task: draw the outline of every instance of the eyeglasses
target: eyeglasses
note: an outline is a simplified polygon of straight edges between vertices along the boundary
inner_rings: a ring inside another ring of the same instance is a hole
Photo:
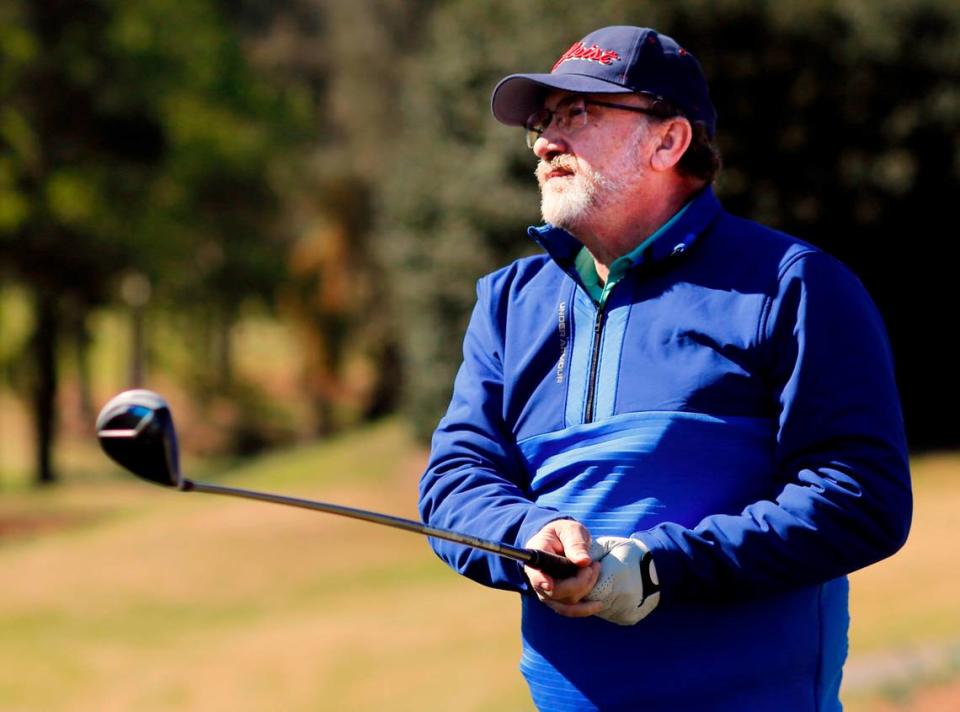
[[[572,96],[560,102],[554,110],[543,108],[532,114],[524,124],[527,146],[532,149],[536,141],[550,125],[554,125],[567,134],[571,134],[585,127],[588,122],[587,106],[592,105],[657,116],[664,116],[664,111],[655,107],[640,107],[594,100],[578,96]]]

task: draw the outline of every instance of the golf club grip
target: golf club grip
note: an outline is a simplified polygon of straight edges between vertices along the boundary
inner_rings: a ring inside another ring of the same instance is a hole
[[[526,564],[526,565],[544,572],[557,579],[564,579],[574,577],[581,568],[565,557],[555,555],[541,550],[531,549],[525,550],[531,555],[531,559]]]

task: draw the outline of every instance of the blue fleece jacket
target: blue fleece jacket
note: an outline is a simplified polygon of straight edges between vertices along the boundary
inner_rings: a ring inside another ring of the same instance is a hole
[[[902,546],[910,526],[911,496],[904,430],[885,327],[863,286],[840,262],[807,243],[724,212],[709,187],[647,249],[600,306],[590,298],[574,267],[580,244],[564,231],[547,226],[530,230],[548,254],[520,260],[480,280],[451,404],[434,435],[431,458],[420,488],[421,517],[427,523],[521,546],[547,522],[573,516],[597,535],[635,536],[652,551],[662,587],[661,606],[634,627],[620,627],[596,618],[560,618],[531,595],[523,595],[522,670],[541,709],[835,710],[846,647],[848,573],[889,555]],[[517,563],[446,542],[432,542],[435,550],[455,570],[486,585],[529,593],[521,568]]]

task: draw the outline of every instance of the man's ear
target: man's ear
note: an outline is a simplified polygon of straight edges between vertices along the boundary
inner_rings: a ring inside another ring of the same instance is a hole
[[[659,140],[651,157],[651,167],[661,171],[670,170],[678,163],[692,141],[692,128],[688,120],[682,117],[674,117],[663,122],[658,128],[657,134]]]

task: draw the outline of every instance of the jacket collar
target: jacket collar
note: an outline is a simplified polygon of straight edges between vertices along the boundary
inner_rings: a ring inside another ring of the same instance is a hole
[[[711,186],[706,186],[691,202],[688,207],[675,223],[671,225],[639,255],[635,265],[650,265],[663,262],[670,258],[684,255],[709,226],[721,210],[721,206],[713,191]],[[583,245],[567,231],[547,223],[539,226],[528,227],[528,233],[566,273],[575,272],[575,260]]]

